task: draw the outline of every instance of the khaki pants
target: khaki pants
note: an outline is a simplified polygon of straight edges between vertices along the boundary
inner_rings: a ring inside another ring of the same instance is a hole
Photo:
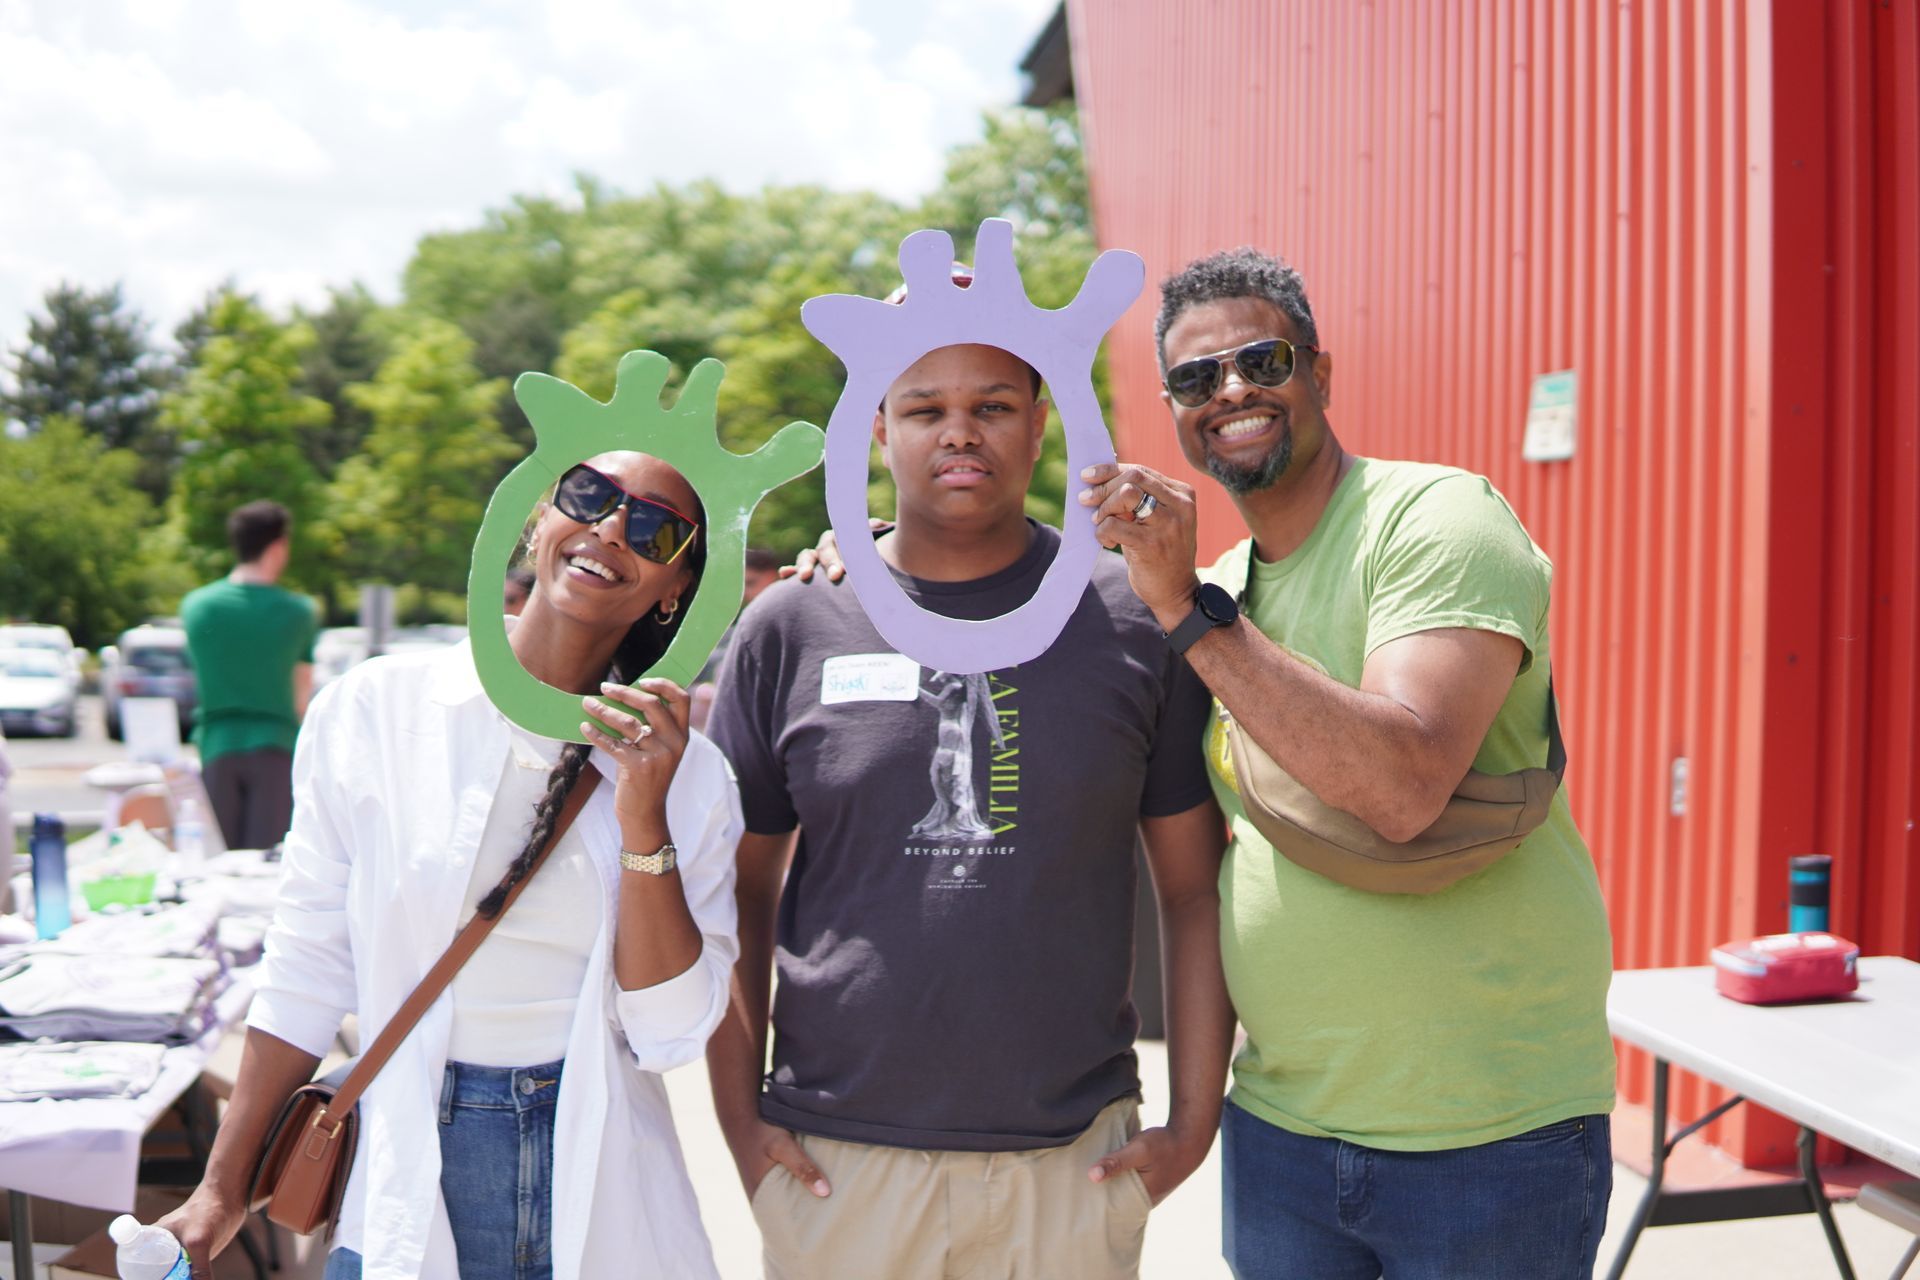
[[[752,1210],[762,1233],[766,1280],[1129,1280],[1137,1276],[1151,1199],[1137,1172],[1093,1184],[1087,1172],[1099,1158],[1118,1148],[1138,1131],[1137,1100],[1128,1097],[1107,1106],[1082,1135],[1067,1146],[1028,1151],[985,1153],[906,1149],[803,1136],[798,1139],[832,1186],[832,1196],[820,1200],[778,1165],[766,1175],[752,1197]]]

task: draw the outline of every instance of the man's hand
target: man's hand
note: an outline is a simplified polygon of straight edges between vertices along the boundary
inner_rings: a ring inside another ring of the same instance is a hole
[[[1197,510],[1192,487],[1140,464],[1097,464],[1080,473],[1089,486],[1078,495],[1081,506],[1091,508],[1096,535],[1103,546],[1122,550],[1133,590],[1155,615],[1164,630],[1170,631],[1190,614],[1197,585]],[[1155,504],[1145,518],[1137,518],[1135,512],[1148,495]]]
[[[804,550],[797,556],[795,565],[783,566],[777,572],[780,579],[796,577],[803,582],[810,582],[816,571],[823,572],[828,583],[838,583],[844,578],[845,566],[838,549],[837,536],[831,527],[819,536],[816,547]],[[876,533],[891,528],[891,522],[870,516],[869,522],[870,530]]]
[[[1203,1163],[1211,1147],[1214,1134],[1210,1130],[1203,1139],[1186,1137],[1170,1126],[1145,1129],[1124,1145],[1100,1160],[1089,1171],[1090,1180],[1097,1183],[1120,1176],[1127,1170],[1138,1171],[1153,1204],[1157,1206]]]
[[[764,1180],[776,1167],[783,1168],[816,1196],[824,1198],[832,1193],[827,1179],[802,1148],[794,1134],[784,1128],[756,1119],[739,1132],[726,1134],[747,1198],[751,1200]]]

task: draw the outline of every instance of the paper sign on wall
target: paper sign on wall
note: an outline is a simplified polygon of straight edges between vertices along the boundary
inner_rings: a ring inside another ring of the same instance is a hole
[[[1530,461],[1544,462],[1571,460],[1576,451],[1576,375],[1572,369],[1537,375],[1533,383],[1523,441],[1523,459]]]

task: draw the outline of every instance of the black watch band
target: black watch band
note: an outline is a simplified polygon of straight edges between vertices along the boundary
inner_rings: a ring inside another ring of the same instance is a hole
[[[1204,583],[1194,591],[1194,609],[1168,635],[1168,640],[1175,653],[1183,655],[1202,636],[1214,628],[1231,625],[1239,616],[1239,608],[1232,595],[1216,584]]]

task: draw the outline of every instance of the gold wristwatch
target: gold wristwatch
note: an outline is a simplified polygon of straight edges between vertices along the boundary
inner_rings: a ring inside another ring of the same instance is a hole
[[[669,841],[652,854],[640,854],[622,849],[620,856],[620,864],[625,869],[655,876],[664,876],[677,867],[677,848]]]

